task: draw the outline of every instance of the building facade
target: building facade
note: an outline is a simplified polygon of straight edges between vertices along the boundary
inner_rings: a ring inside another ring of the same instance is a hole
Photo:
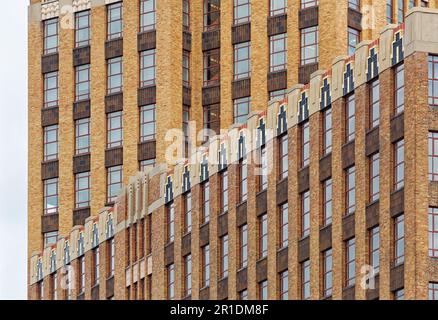
[[[415,8],[407,13],[405,24],[384,26],[375,41],[361,41],[352,56],[338,56],[326,70],[311,73],[309,84],[291,86],[284,99],[274,100],[261,110],[251,112],[245,124],[235,124],[219,136],[211,137],[208,144],[195,150],[191,160],[172,166],[161,164],[132,176],[112,206],[99,209],[81,225],[74,226],[53,244],[31,254],[29,266],[29,298],[37,299],[438,299],[438,186],[436,141],[438,134],[438,37],[431,27],[438,24],[438,10]]]

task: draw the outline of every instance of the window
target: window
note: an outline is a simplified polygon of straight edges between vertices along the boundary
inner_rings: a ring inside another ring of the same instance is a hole
[[[147,229],[146,238],[147,236],[146,243],[146,254],[149,255],[152,253],[152,232],[153,228],[152,223],[152,214],[148,214],[146,218],[146,231]]]
[[[371,156],[369,160],[369,202],[373,202],[378,200],[380,195],[380,153],[376,153]]]
[[[279,274],[280,282],[280,300],[288,300],[288,271],[286,271],[288,270],[284,271]]]
[[[140,107],[140,142],[144,142],[154,140],[156,139],[156,104],[151,104],[153,105],[148,105]]]
[[[345,242],[345,286],[348,287],[353,286],[355,283],[355,270],[356,266],[355,259],[355,238],[351,238]]]
[[[144,171],[148,168],[151,168],[155,167],[156,163],[156,159],[154,158],[155,159],[141,160],[139,163],[139,169],[140,171]]]
[[[431,257],[438,258],[438,208],[430,207],[429,208],[429,256]]]
[[[404,111],[404,85],[405,87],[404,80],[404,64],[402,64],[394,68],[395,75],[394,78],[395,84],[394,82],[395,88],[395,114],[398,114]]]
[[[404,216],[403,214],[393,219],[395,220],[394,221],[394,265],[399,265],[404,263]]]
[[[122,111],[117,111],[119,112],[115,112],[107,114],[107,148],[121,147],[123,144],[123,128]]]
[[[310,235],[310,193],[309,191],[305,191],[305,192],[301,194],[301,237],[306,237]]]
[[[303,9],[311,7],[318,6],[319,4],[319,0],[301,0],[301,9]]]
[[[192,229],[192,197],[191,192],[187,192],[187,193],[183,195],[184,205],[184,234],[190,233]]]
[[[429,0],[421,0],[420,3],[421,7],[428,7],[429,5]]]
[[[219,49],[214,49],[216,50],[211,50],[204,52],[204,73],[203,82],[204,86],[214,85],[219,84],[220,80],[220,53]]]
[[[182,0],[183,21],[183,28],[185,31],[189,31],[190,29],[190,4],[189,0]]]
[[[269,94],[269,100],[278,99],[276,100],[281,100],[285,99],[287,93],[287,89],[279,89],[281,90],[270,91]]]
[[[301,298],[302,300],[306,300],[310,299],[310,260],[307,260],[301,263]]]
[[[58,52],[58,48],[59,36],[58,34],[59,30],[58,18],[53,18],[55,19],[46,20],[43,22],[44,28],[43,40],[44,44],[44,53],[45,55]]]
[[[204,0],[204,31],[206,31],[217,28],[220,26],[220,0]]]
[[[86,100],[90,98],[90,66],[91,65],[87,64],[86,65],[78,66],[75,69],[75,97],[76,101]]]
[[[348,7],[355,10],[360,11],[360,0],[348,0]]]
[[[332,205],[333,207],[332,201],[333,193],[332,182],[332,178],[329,178],[323,182],[323,226],[327,226],[331,224],[332,222]]]
[[[436,132],[430,131],[429,134],[428,138],[429,168],[429,180],[432,181],[438,181],[438,132]]]
[[[53,300],[58,300],[58,278],[57,273],[54,273],[51,278],[52,282],[52,294]]]
[[[222,279],[228,276],[228,235],[225,235],[220,238],[220,263],[219,278]]]
[[[310,163],[310,134],[309,121],[307,121],[302,124],[300,128],[301,130],[301,166],[302,168],[308,166]]]
[[[245,290],[243,290],[238,293],[239,297],[238,299],[241,300],[248,300],[248,292],[246,288]]]
[[[76,12],[75,15],[75,48],[79,47],[86,46],[90,44],[90,10],[86,10],[84,11]]]
[[[109,250],[108,259],[108,277],[114,276],[115,266],[115,242],[114,238],[111,238],[108,242],[108,252]]]
[[[323,155],[326,155],[332,152],[332,109],[331,107],[323,111]]]
[[[220,197],[221,213],[225,213],[228,212],[228,171],[226,170],[220,174]]]
[[[355,189],[356,185],[356,181],[355,172],[356,174],[355,166],[352,166],[346,170],[346,215],[354,213],[356,208],[356,191]]]
[[[188,87],[190,84],[190,52],[186,50],[183,50],[182,63],[182,77],[183,85]]]
[[[79,294],[81,294],[85,292],[85,256],[81,256],[79,259]]]
[[[395,143],[394,144],[394,190],[398,190],[404,187],[404,139],[402,139]]]
[[[156,19],[156,0],[140,0],[140,32],[149,31],[149,30],[153,30],[155,29]]]
[[[328,297],[332,295],[333,287],[333,260],[332,249],[330,248],[322,253],[323,257],[323,297]]]
[[[172,265],[167,266],[167,299],[170,300],[174,300],[174,293],[175,279],[175,273],[174,264],[170,264]]]
[[[112,58],[107,60],[107,92],[108,94],[117,93],[122,91],[123,84],[123,80],[122,76],[123,72],[122,57],[115,57],[117,58]]]
[[[438,283],[430,282],[428,286],[428,290],[429,294],[428,293],[429,298],[427,299],[432,300],[438,300]]]
[[[265,280],[261,282],[258,284],[259,297],[259,300],[267,300],[268,298],[268,284],[267,280]]]
[[[233,100],[234,108],[234,123],[245,123],[247,120],[248,115],[250,112],[251,107],[250,106],[251,101],[250,97],[245,97],[243,98],[235,99]]]
[[[51,125],[53,126],[48,126],[43,128],[44,132],[44,161],[49,161],[58,159],[58,125]]]
[[[404,1],[406,0],[398,0],[397,11],[397,16],[398,24],[399,24],[403,23],[404,19]]]
[[[267,150],[265,145],[262,145],[258,152],[259,157],[259,161],[258,166],[259,171],[257,174],[257,187],[258,192],[260,192],[266,190],[268,185],[268,167]]]
[[[82,208],[89,207],[90,205],[90,172],[84,172],[75,175],[75,208]]]
[[[258,258],[261,259],[267,257],[268,249],[268,221],[267,214],[264,214],[259,217],[258,218],[258,231],[259,239],[258,248],[259,254]]]
[[[247,177],[248,179],[248,171],[247,160],[248,159],[244,158],[239,161],[239,172],[238,170],[239,178],[239,202],[241,203],[247,200],[248,190]]]
[[[287,33],[283,33],[269,37],[270,43],[270,72],[282,71],[287,69]]]
[[[279,222],[280,230],[279,234],[280,236],[279,249],[284,248],[288,246],[288,220],[289,222],[288,215],[288,204],[287,202],[279,206],[280,211]]]
[[[394,291],[394,300],[404,300],[404,288]]]
[[[58,92],[59,89],[58,84],[58,71],[54,71],[56,72],[45,73],[44,76],[44,108],[57,107],[59,102],[58,99],[59,99]]]
[[[76,120],[75,123],[75,154],[77,155],[86,153],[90,152],[90,119],[88,118],[83,118],[85,119]]]
[[[379,125],[380,115],[380,90],[379,79],[376,79],[370,83],[370,97],[369,124],[369,128],[373,128]]]
[[[155,49],[150,49],[152,50],[141,51],[140,54],[140,87],[143,87],[156,84],[155,83],[156,71],[156,53]]]
[[[287,13],[287,0],[270,0],[270,16],[273,16]]]
[[[210,249],[209,245],[207,245],[203,247],[202,248],[202,288],[207,287],[210,285]]]
[[[175,207],[173,201],[172,203],[166,206],[167,215],[166,228],[166,233],[167,243],[170,243],[174,241],[175,233]]]
[[[318,62],[318,26],[314,26],[306,28],[300,30],[301,36],[301,64],[302,66],[307,64],[316,63]]]
[[[430,55],[429,58],[428,70],[428,74],[429,100],[429,105],[432,106],[438,106],[438,56]]]
[[[247,267],[248,261],[248,229],[247,224],[245,224],[240,227],[239,228],[239,259],[239,269],[243,269],[243,268]]]
[[[119,166],[109,167],[107,170],[107,203],[111,203],[115,201],[122,187],[123,175],[123,170],[121,165]]]
[[[220,105],[218,104],[214,104],[216,105],[211,105],[203,106],[203,127],[206,131],[204,134],[204,142],[208,141],[210,134],[216,134],[212,132],[216,132],[219,133],[220,127]]]
[[[348,142],[352,141],[355,137],[355,108],[356,110],[355,103],[355,98],[354,94],[347,97],[345,114],[346,122],[345,126],[346,128],[346,142]]]
[[[100,260],[99,247],[95,247],[97,248],[93,249],[93,283],[94,285],[98,285],[99,284],[100,274]]]
[[[118,3],[114,3],[107,6],[107,39],[110,40],[122,37],[123,23],[123,2],[116,2]]]
[[[58,213],[58,178],[53,178],[55,179],[51,179],[45,180],[43,181],[44,187],[44,192],[43,196],[44,200],[44,213],[45,215],[56,214]]]
[[[393,0],[386,0],[386,19],[388,24],[394,23],[393,22]]]
[[[44,280],[42,280],[37,283],[38,287],[37,289],[38,291],[38,299],[40,300],[44,300]]]
[[[356,45],[360,42],[360,31],[350,27],[348,27],[348,55],[352,55],[354,54],[356,49]]]
[[[251,9],[249,0],[234,0],[234,25],[237,25],[242,23],[249,22],[250,20]]]
[[[183,156],[187,158],[190,156],[190,150],[191,152],[190,145],[189,129],[190,113],[190,107],[183,105],[182,116],[182,128],[184,136],[183,147]]]
[[[57,243],[58,237],[58,231],[54,231],[52,232],[48,232],[44,233],[43,237],[44,239],[44,247],[48,246],[49,245],[53,245]]]
[[[202,191],[202,223],[206,223],[209,222],[210,212],[210,185],[208,180],[201,185]]]
[[[242,42],[244,43],[234,44],[234,80],[242,79],[250,77],[251,67],[251,49],[250,42]]]
[[[279,149],[278,153],[279,157],[279,179],[281,180],[287,177],[288,177],[288,137],[287,133],[278,138],[279,145]]]
[[[369,264],[373,267],[374,273],[375,274],[379,273],[380,263],[380,230],[379,226],[377,226],[369,230]]]
[[[192,291],[192,257],[190,253],[189,255],[185,256],[184,259],[184,296],[186,297],[191,295]]]

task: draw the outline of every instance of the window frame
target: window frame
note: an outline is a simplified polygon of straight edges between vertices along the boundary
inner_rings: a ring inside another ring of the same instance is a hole
[[[54,125],[43,127],[43,161],[46,162],[51,161],[58,160],[59,154],[59,125],[55,124],[57,125]],[[53,153],[52,149],[54,149]]]
[[[111,40],[118,39],[123,37],[123,2],[119,1],[121,2],[117,2],[110,4],[107,5],[107,40]],[[119,16],[119,18],[115,18],[111,15],[116,11],[120,11]],[[112,31],[114,25],[116,29],[120,28],[120,31]]]
[[[107,169],[107,203],[113,203],[116,199],[118,195],[113,195],[111,191],[113,187],[118,185],[120,190],[116,193],[119,193],[122,187],[123,181],[123,168],[122,164],[117,166],[109,167]],[[117,175],[120,179],[119,181],[115,180],[113,180],[113,175],[111,174]]]
[[[148,105],[144,105],[139,108],[139,115],[140,127],[139,125],[140,133],[140,141],[141,143],[149,141],[156,141],[156,126],[157,128],[156,119],[156,104],[150,104]],[[154,132],[146,134],[146,132],[150,132]]]
[[[300,29],[300,65],[303,66],[318,63],[319,59],[319,30],[318,25],[309,27]],[[315,54],[310,54],[307,50],[313,51]]]
[[[269,36],[269,70],[271,73],[279,71],[287,70],[287,33],[280,33],[280,34]],[[277,57],[280,57],[280,60],[282,60],[282,63],[276,63]],[[277,43],[280,43],[282,45],[281,48],[277,48]]]
[[[91,198],[91,184],[90,179],[91,181],[91,176],[89,171],[85,172],[83,172],[75,174],[75,208],[78,209],[82,208],[86,208],[90,206]],[[87,198],[85,201],[80,201],[81,194],[83,194],[84,193],[88,194],[87,195],[88,200]],[[86,187],[81,187],[81,182],[84,180],[86,183]]]
[[[156,0],[140,0],[139,9],[139,22],[140,32],[144,32],[151,31],[156,29]],[[152,10],[146,10],[147,7],[149,2],[152,3]],[[145,23],[148,21],[148,16],[152,16],[152,22]]]
[[[49,19],[43,21],[43,54],[46,55],[57,53],[58,53],[59,47],[59,20],[56,16],[56,18]],[[50,33],[51,29],[54,25],[54,33]],[[57,39],[54,41],[53,45],[51,45],[51,41],[53,41],[53,39]]]
[[[151,49],[147,50],[140,51],[140,78],[139,76],[140,81],[139,85],[141,89],[142,88],[155,85],[156,81],[156,70],[157,66],[156,59],[156,49]],[[152,71],[153,75],[149,76],[149,71]],[[148,60],[151,56],[151,61]],[[152,63],[145,63],[150,62]]]
[[[405,111],[404,110],[405,99],[404,98],[405,85],[404,70],[404,63],[402,63],[394,67],[394,115],[402,114],[401,113]]]
[[[90,45],[91,37],[91,17],[90,10],[82,10],[84,11],[79,11],[75,13],[75,48],[84,47]],[[81,39],[80,40],[80,35],[84,30],[88,35],[85,40]],[[85,19],[87,23],[85,25],[81,25],[82,23],[82,19]]]

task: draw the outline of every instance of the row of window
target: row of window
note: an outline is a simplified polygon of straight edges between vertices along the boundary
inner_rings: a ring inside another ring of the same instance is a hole
[[[405,2],[405,0],[386,0],[386,19],[388,24],[395,23],[400,24],[404,22],[404,17],[406,13]],[[419,3],[421,7],[428,7],[429,5],[429,1],[427,0],[420,0]],[[415,0],[409,0],[408,4],[408,8],[410,9],[415,6]],[[398,9],[394,10],[396,6],[397,3],[397,8]]]

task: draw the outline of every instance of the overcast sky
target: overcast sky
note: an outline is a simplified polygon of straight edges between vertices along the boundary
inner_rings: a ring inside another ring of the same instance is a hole
[[[0,14],[0,37],[2,41],[0,48],[0,300],[9,299],[26,299],[26,285],[27,225],[27,106],[27,5],[30,0],[2,0]]]

